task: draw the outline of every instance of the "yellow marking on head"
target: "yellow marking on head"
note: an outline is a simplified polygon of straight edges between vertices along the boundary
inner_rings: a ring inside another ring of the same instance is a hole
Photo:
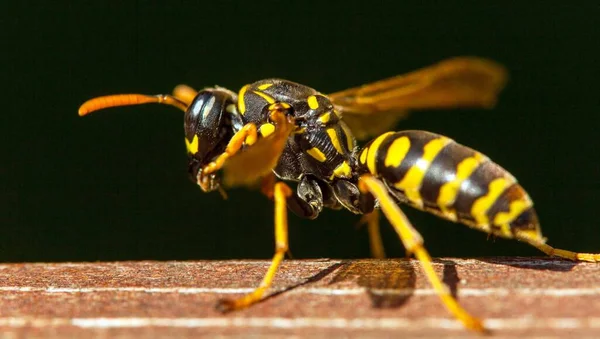
[[[306,128],[304,127],[303,127],[296,129],[294,132],[294,134],[302,134],[306,132]]]
[[[473,204],[471,210],[471,214],[479,226],[480,225],[485,225],[490,224],[486,213],[489,209],[505,190],[507,188],[515,182],[510,180],[504,177],[502,177],[493,180],[489,185],[487,194],[477,199]]]
[[[314,110],[318,108],[319,106],[316,96],[312,95],[308,97],[307,101],[310,109]]]
[[[342,148],[338,137],[335,129],[333,128],[327,128],[326,131],[334,147],[339,154],[344,154],[344,150]]]
[[[521,199],[513,201],[510,203],[508,212],[500,212],[495,215],[493,223],[496,225],[510,224],[513,221],[525,211],[534,205],[528,196],[526,196]]]
[[[318,120],[321,124],[325,125],[326,124],[330,121],[331,116],[331,112],[327,112],[319,116]]]
[[[409,150],[411,145],[410,140],[407,136],[403,136],[393,141],[389,148],[388,148],[384,163],[386,167],[398,167],[402,161],[405,157]]]
[[[355,143],[353,136],[348,126],[342,121],[338,122],[341,126],[346,139],[347,146],[350,151],[353,151]]]
[[[367,166],[369,170],[373,175],[377,175],[376,167],[375,164],[378,151],[378,149],[385,138],[394,133],[395,132],[386,132],[375,139],[371,144],[368,149],[367,158]]]
[[[360,163],[364,165],[366,163],[368,151],[369,150],[368,147],[362,150],[359,159]]]
[[[273,124],[269,123],[264,123],[266,124],[262,124],[259,129],[259,133],[264,137],[266,137],[273,133],[275,131],[275,127]]]
[[[191,144],[187,138],[185,138],[186,148],[188,152],[189,153],[193,155],[197,153],[199,148],[199,140],[197,135],[194,135]]]
[[[465,158],[457,165],[456,174],[453,180],[443,184],[440,188],[437,204],[446,218],[456,221],[457,217],[456,213],[453,209],[449,208],[455,201],[458,195],[460,187],[465,180],[470,176],[481,163],[487,161],[487,157],[477,152],[471,157]]]
[[[261,97],[265,100],[270,104],[274,104],[275,103],[275,99],[268,95],[262,92],[256,91],[254,91],[252,92]]]
[[[263,90],[265,90],[274,85],[271,83],[267,83],[265,84],[259,85],[257,88],[262,91]]]
[[[414,204],[418,207],[423,207],[423,202],[419,191],[421,187],[423,179],[431,163],[443,148],[453,140],[445,137],[441,137],[430,141],[423,147],[423,154],[407,172],[401,181],[395,184],[394,187],[404,191],[404,193],[410,202]]]
[[[245,99],[245,94],[249,87],[249,85],[245,85],[247,86],[242,87],[238,95],[238,105],[239,111],[241,115],[244,115],[246,110]]]
[[[324,162],[326,159],[326,157],[322,151],[315,147],[313,147],[306,152],[315,159],[320,162]]]
[[[226,106],[226,111],[231,114],[235,114],[236,112],[236,106],[234,104],[230,104]]]
[[[349,178],[352,176],[352,172],[350,167],[347,161],[344,161],[334,169],[333,174],[330,178],[332,181],[334,177],[341,178]]]

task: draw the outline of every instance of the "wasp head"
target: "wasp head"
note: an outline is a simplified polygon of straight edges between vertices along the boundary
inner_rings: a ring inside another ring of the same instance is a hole
[[[188,157],[188,171],[191,180],[195,182],[206,192],[217,190],[220,184],[217,174],[203,175],[202,169],[224,151],[233,134],[230,111],[234,110],[235,106],[231,92],[218,88],[201,90],[189,106],[185,113],[184,122],[185,139]]]

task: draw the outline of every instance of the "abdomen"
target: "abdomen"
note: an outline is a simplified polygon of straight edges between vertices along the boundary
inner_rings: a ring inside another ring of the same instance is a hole
[[[531,199],[511,174],[482,154],[468,147],[461,145],[446,137],[425,131],[403,131],[385,133],[368,143],[358,155],[362,173],[367,172],[380,178],[387,186],[396,199],[417,208],[460,223],[497,235],[510,238],[518,231],[538,231],[538,224]]]

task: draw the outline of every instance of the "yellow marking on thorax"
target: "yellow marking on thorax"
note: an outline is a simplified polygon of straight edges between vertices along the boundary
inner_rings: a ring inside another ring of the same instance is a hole
[[[274,85],[271,83],[267,83],[265,84],[259,85],[257,88],[262,91],[263,90],[265,90]]]
[[[465,158],[457,165],[456,174],[453,180],[443,184],[440,188],[437,204],[445,217],[456,222],[457,219],[456,210],[449,208],[455,201],[458,195],[460,187],[465,180],[470,176],[481,163],[487,161],[487,157],[477,152],[471,157]]]
[[[285,109],[288,109],[292,107],[288,104],[284,102],[280,102],[278,103],[271,103],[268,108],[268,110],[272,111],[276,109],[280,109],[278,108],[281,107]]]
[[[376,166],[376,158],[378,153],[378,149],[385,138],[394,133],[395,132],[388,132],[381,135],[374,140],[369,147],[369,148],[364,150],[363,152],[367,151],[367,166],[369,170],[373,175],[377,175]]]
[[[247,86],[242,87],[238,95],[238,105],[239,111],[241,115],[244,115],[246,110],[245,101],[245,95],[250,85],[245,85]]]
[[[259,91],[254,91],[252,92],[261,97],[265,100],[270,104],[274,104],[275,102],[274,98],[273,98],[267,94],[264,93]]]
[[[308,150],[307,149],[307,153],[315,159],[320,162],[324,162],[326,159],[326,157],[322,151],[315,147],[312,148]]]
[[[489,209],[505,190],[507,188],[515,182],[504,177],[502,177],[493,180],[489,185],[488,192],[486,195],[479,198],[473,203],[471,210],[471,214],[479,226],[489,225],[489,221],[486,213]]]
[[[191,144],[187,138],[185,138],[186,148],[189,153],[193,155],[197,153],[199,148],[199,140],[197,135],[194,135]]]
[[[335,177],[340,178],[350,178],[352,174],[351,168],[350,167],[347,161],[344,161],[334,169],[333,174],[330,178],[332,181]]]
[[[366,163],[368,151],[368,147],[362,150],[359,159],[360,162],[363,166]]]
[[[419,191],[421,187],[423,179],[431,163],[440,151],[448,144],[453,141],[450,139],[445,137],[441,137],[430,141],[423,147],[423,154],[407,172],[403,178],[399,183],[394,184],[394,187],[403,190],[408,200],[420,208],[424,205]]]
[[[312,95],[307,98],[307,101],[310,109],[314,110],[318,108],[319,106],[316,96]]]
[[[344,154],[344,152],[342,148],[338,137],[336,132],[334,128],[327,128],[326,131],[334,147],[339,154]]]
[[[338,122],[341,126],[345,136],[348,149],[348,150],[353,151],[354,147],[354,141],[353,136],[348,126],[342,121]]]
[[[318,120],[321,124],[325,125],[326,124],[330,121],[331,116],[331,112],[327,112],[319,116]]]
[[[393,141],[389,148],[388,148],[384,163],[386,167],[398,167],[408,152],[411,144],[409,139],[407,136],[403,136]]]
[[[264,137],[266,137],[270,135],[275,131],[275,127],[273,124],[269,123],[264,123],[266,124],[262,124],[259,129],[260,134]]]

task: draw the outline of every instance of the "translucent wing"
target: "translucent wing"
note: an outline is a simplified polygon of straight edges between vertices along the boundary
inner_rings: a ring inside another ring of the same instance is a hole
[[[226,187],[245,185],[252,185],[258,180],[267,175],[275,168],[284,149],[287,139],[294,130],[295,126],[294,119],[281,113],[276,117],[272,115],[271,118],[275,125],[275,131],[266,137],[258,139],[254,144],[245,148],[228,159],[225,163],[223,169],[223,182]]]
[[[337,109],[343,113],[344,119],[359,140],[374,134],[378,134],[391,127],[399,120],[407,115],[407,110],[441,108],[474,107],[490,108],[494,106],[498,94],[505,85],[507,77],[505,69],[495,62],[475,57],[459,57],[443,61],[439,63],[413,72],[338,92],[329,95]]]

